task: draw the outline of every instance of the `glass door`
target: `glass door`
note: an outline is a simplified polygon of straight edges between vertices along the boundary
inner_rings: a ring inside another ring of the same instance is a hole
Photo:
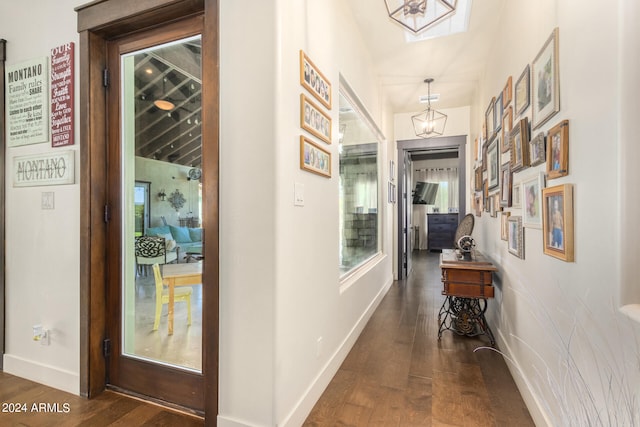
[[[148,35],[139,35],[111,43],[109,67],[113,77],[109,91],[110,118],[119,124],[110,125],[112,133],[109,144],[109,183],[113,204],[109,232],[111,242],[109,292],[111,356],[109,362],[109,383],[113,387],[197,410],[203,410],[203,321],[203,230],[201,226],[202,200],[202,109],[201,34],[195,33],[193,25],[179,25],[171,31],[151,30]]]

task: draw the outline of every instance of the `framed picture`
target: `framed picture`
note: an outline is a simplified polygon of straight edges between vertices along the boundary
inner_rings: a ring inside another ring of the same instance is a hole
[[[502,207],[512,207],[512,175],[510,166],[510,162],[506,162],[501,165],[501,184],[500,195],[499,200]]]
[[[505,241],[509,240],[508,239],[508,234],[509,230],[508,225],[508,219],[511,213],[507,211],[503,211],[501,215],[501,239]]]
[[[499,193],[495,193],[493,196],[494,213],[493,217],[497,217],[497,213],[503,210],[500,204],[500,197]]]
[[[490,206],[488,185],[488,181],[489,180],[485,179],[483,185],[483,205],[485,212],[490,212]]]
[[[567,262],[574,262],[573,221],[573,188],[572,184],[565,184],[542,189],[543,235],[543,253]]]
[[[501,142],[502,140],[501,148],[501,152],[504,153],[508,152],[510,148],[510,139],[509,137],[513,127],[513,118],[512,113],[513,109],[510,105],[505,111],[503,115],[501,133]]]
[[[502,95],[502,91],[496,99],[494,106],[494,132],[500,131],[502,127],[503,110]]]
[[[509,216],[507,220],[508,222],[508,251],[519,258],[524,259],[524,233],[522,223],[522,217],[518,216]]]
[[[517,171],[529,166],[529,156],[528,152],[529,144],[529,139],[528,120],[526,116],[514,126],[510,135],[511,165],[512,172]]]
[[[560,107],[559,80],[558,73],[559,69],[558,60],[558,28],[555,28],[534,60],[532,64],[532,123],[533,129],[537,129],[559,111]]]
[[[530,101],[530,67],[531,66],[527,65],[520,76],[516,82],[515,87],[514,101],[515,115],[519,116],[529,107]]]
[[[521,193],[523,196],[523,226],[530,228],[542,228],[542,222],[541,193],[545,186],[545,176],[544,172],[540,172],[537,176],[522,181],[522,186]]]
[[[544,132],[540,132],[533,138],[531,140],[529,144],[529,157],[531,166],[536,166],[545,162],[546,161],[545,140],[546,142]]]
[[[319,101],[327,108],[331,111],[332,105],[332,94],[330,82],[302,50],[300,50],[300,84],[304,87]]]
[[[302,135],[300,137],[300,167],[301,169],[327,177],[331,177],[331,153],[327,151],[309,139]]]
[[[488,146],[489,144],[485,141],[482,148],[482,160],[481,162],[482,170],[485,171],[487,170],[487,159],[488,153],[487,155]]]
[[[480,192],[476,192],[474,196],[474,201],[475,215],[479,217],[481,217],[482,213],[482,193]]]
[[[477,191],[482,191],[482,186],[483,172],[481,167],[480,166],[476,168],[475,169],[475,175],[474,190]]]
[[[477,138],[475,138],[474,143],[474,161],[478,161],[479,141],[479,139]]]
[[[506,83],[502,93],[502,101],[503,109],[506,109],[509,104],[511,103],[512,97],[512,76],[509,76]]]
[[[331,144],[331,118],[312,101],[302,93],[300,99],[300,119],[301,127],[320,139],[329,144]]]
[[[494,218],[497,217],[497,213],[495,201],[497,199],[496,195],[490,195],[489,198],[489,208],[490,216]]]
[[[495,189],[499,186],[500,182],[499,159],[500,153],[498,145],[499,141],[499,138],[495,137],[493,141],[490,144],[487,151],[487,166],[488,182],[489,190]]]
[[[521,206],[522,197],[521,196],[521,182],[517,182],[519,183],[513,183],[512,186],[512,194],[511,207],[519,209]]]
[[[495,131],[495,97],[490,101],[485,113],[485,117],[486,137],[488,140],[491,139]]]
[[[547,138],[548,142],[547,153],[547,166],[546,166],[548,178],[552,179],[568,175],[568,161],[569,139],[569,124],[568,120],[564,120],[549,130]]]

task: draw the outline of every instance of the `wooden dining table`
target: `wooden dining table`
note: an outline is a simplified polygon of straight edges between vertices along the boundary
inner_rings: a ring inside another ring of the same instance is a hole
[[[162,272],[163,282],[167,284],[169,291],[168,316],[168,335],[172,335],[174,328],[174,313],[175,291],[175,286],[202,285],[202,262],[198,262],[196,263],[172,264],[165,264],[162,268]]]

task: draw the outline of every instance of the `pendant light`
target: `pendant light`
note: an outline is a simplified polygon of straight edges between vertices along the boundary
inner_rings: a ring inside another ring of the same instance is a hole
[[[428,101],[427,109],[416,115],[412,116],[412,120],[416,136],[424,138],[443,135],[447,117],[448,116],[431,108],[431,103],[430,84],[435,80],[432,78],[428,78],[423,81],[428,84],[428,94],[427,103]]]
[[[438,23],[447,17],[455,13],[456,9],[457,0],[385,0],[385,3],[389,17],[411,32],[417,34]]]

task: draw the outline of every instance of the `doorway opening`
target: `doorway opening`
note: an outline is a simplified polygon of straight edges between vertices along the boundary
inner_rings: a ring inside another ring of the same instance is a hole
[[[412,257],[414,250],[430,250],[428,236],[429,230],[428,215],[438,220],[455,221],[455,227],[466,212],[466,154],[465,147],[467,136],[453,136],[414,140],[398,141],[398,223],[397,235],[398,259],[397,269],[399,280],[408,277],[412,269]],[[442,249],[443,242],[439,242],[437,249]],[[448,217],[433,217],[445,213]],[[432,246],[436,247],[435,243],[432,239]]]

